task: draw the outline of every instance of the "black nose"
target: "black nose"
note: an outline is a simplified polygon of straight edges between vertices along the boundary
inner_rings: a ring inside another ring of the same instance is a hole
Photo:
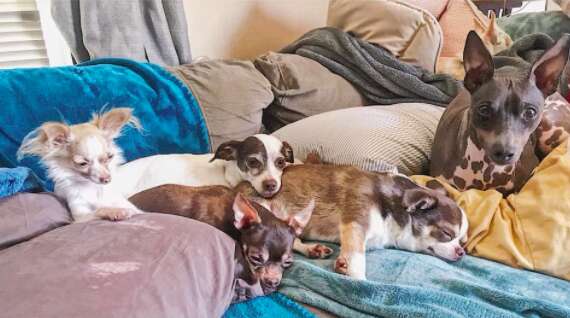
[[[509,151],[500,150],[498,151],[493,152],[493,157],[496,161],[503,162],[508,162],[512,160],[514,156],[514,153]]]
[[[263,181],[263,187],[265,191],[269,191],[271,192],[276,190],[277,188],[277,182],[274,180],[267,180]]]
[[[104,177],[100,177],[99,180],[102,184],[106,184],[110,182],[111,180],[110,176],[106,176]]]

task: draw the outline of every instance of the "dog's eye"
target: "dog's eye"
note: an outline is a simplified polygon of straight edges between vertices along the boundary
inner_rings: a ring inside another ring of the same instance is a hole
[[[491,111],[492,111],[491,107],[487,105],[485,105],[478,107],[477,112],[477,113],[480,117],[487,118],[491,116]]]
[[[249,257],[250,263],[255,267],[259,267],[263,265],[265,262],[262,256],[260,255],[252,255],[250,256]]]
[[[537,114],[537,111],[533,108],[528,108],[523,111],[523,117],[527,120],[531,120],[535,118]]]
[[[275,163],[275,164],[278,168],[283,169],[285,167],[286,163],[285,159],[283,158],[278,158]]]
[[[83,167],[87,167],[89,164],[89,162],[84,160],[84,161],[75,162],[76,165],[83,168]]]
[[[445,241],[449,241],[453,240],[453,236],[452,233],[451,233],[447,230],[441,230],[441,233],[442,237]]]
[[[110,160],[114,158],[114,154],[113,153],[109,153],[107,156],[107,159]]]
[[[291,267],[293,263],[293,259],[291,258],[288,259],[283,261],[282,266],[283,268],[287,268]]]
[[[258,160],[254,158],[248,158],[246,162],[247,166],[253,169],[257,169],[261,167],[261,162]]]

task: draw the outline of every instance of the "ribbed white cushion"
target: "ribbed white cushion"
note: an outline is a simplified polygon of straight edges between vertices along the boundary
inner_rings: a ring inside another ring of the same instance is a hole
[[[324,113],[307,118],[288,125],[276,131],[274,135],[292,145],[296,158],[304,159],[309,152],[316,151],[324,161],[341,165],[353,165],[369,171],[389,171],[397,168],[400,172],[408,175],[428,173],[430,156],[433,139],[438,122],[444,108],[426,104],[416,103],[407,103],[387,106],[370,106],[345,109]]]

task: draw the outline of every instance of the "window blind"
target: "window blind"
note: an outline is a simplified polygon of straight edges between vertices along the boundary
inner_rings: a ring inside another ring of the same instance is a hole
[[[41,27],[40,17],[35,0],[0,0],[0,68],[30,67],[49,66],[49,61]]]

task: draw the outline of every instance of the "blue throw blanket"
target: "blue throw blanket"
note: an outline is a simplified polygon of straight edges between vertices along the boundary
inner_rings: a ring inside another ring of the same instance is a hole
[[[125,131],[124,135],[118,139],[118,144],[123,150],[128,161],[151,155],[163,153],[206,153],[210,151],[210,146],[207,128],[199,106],[189,89],[179,80],[160,66],[123,59],[110,58],[92,61],[76,66],[55,68],[13,69],[0,71],[0,99],[2,103],[2,116],[0,116],[0,167],[14,167],[19,164],[16,159],[16,152],[23,138],[30,132],[46,121],[65,121],[71,125],[89,120],[94,112],[114,107],[133,107],[135,116],[139,118],[144,128],[143,134],[133,129]],[[27,158],[20,163],[31,168],[42,180],[46,181],[45,170],[40,167],[36,158]]]
[[[342,317],[478,317],[570,317],[570,282],[529,271],[516,269],[490,261],[468,256],[456,263],[449,263],[431,256],[395,250],[375,250],[367,253],[367,281],[359,281],[331,272],[336,253],[328,260],[309,260],[297,254],[294,265],[286,274],[279,291],[293,299],[330,312]]]
[[[255,298],[251,300],[231,305],[230,307],[224,315],[223,318],[314,318],[315,316],[307,310],[280,293],[274,293],[267,296]]]
[[[20,192],[24,192],[41,191],[42,189],[38,179],[29,168],[23,167],[18,167],[13,169],[5,168],[0,168],[0,198],[2,198],[10,196]]]

